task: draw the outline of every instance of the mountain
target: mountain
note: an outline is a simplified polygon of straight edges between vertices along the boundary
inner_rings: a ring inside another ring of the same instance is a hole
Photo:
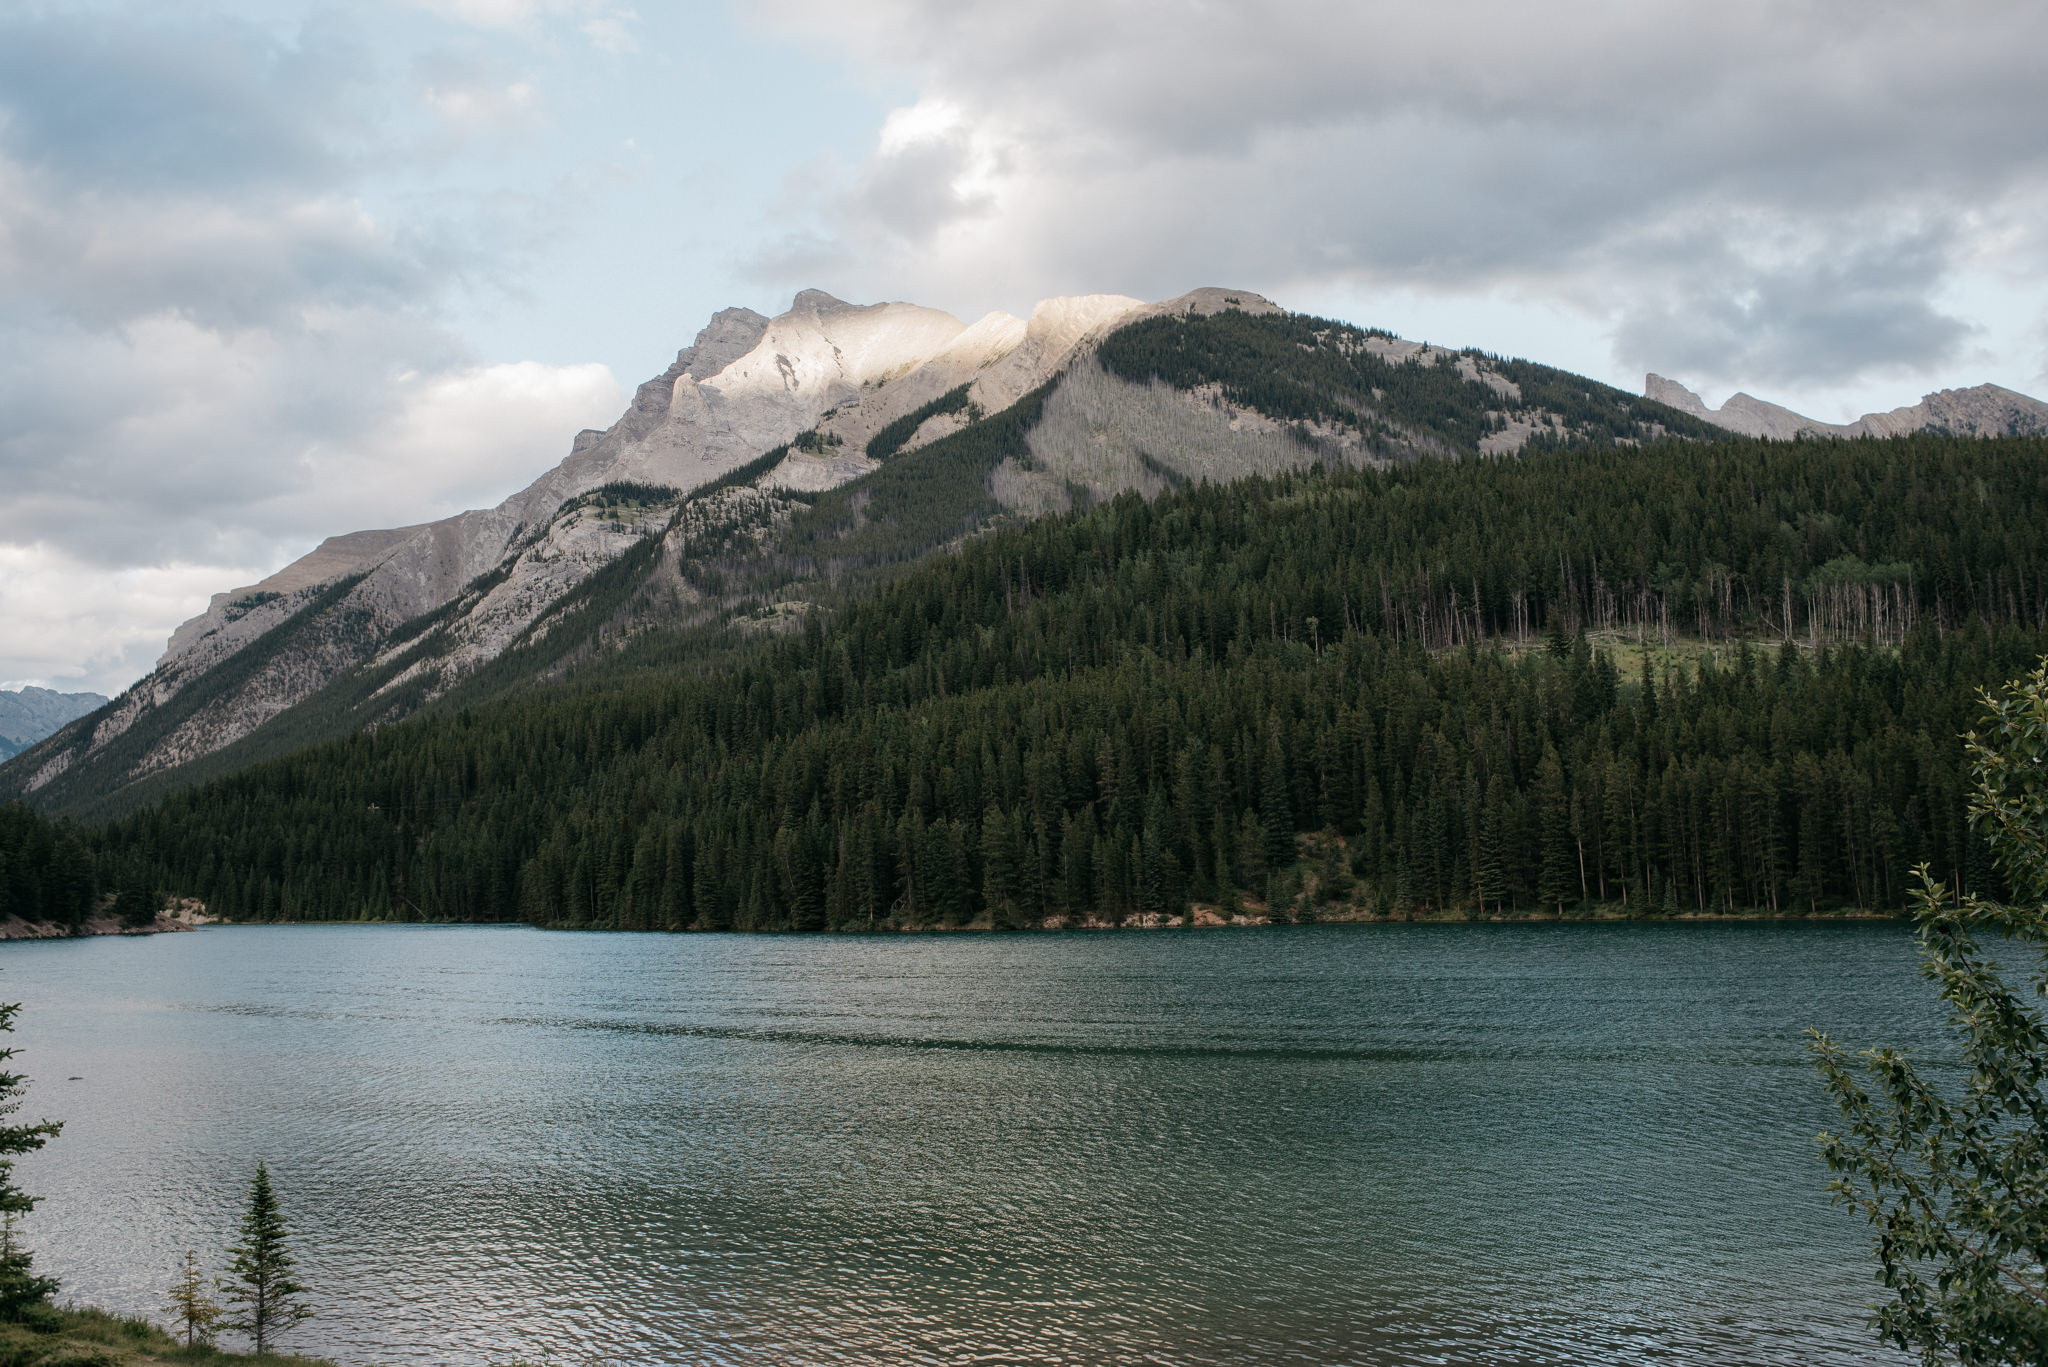
[[[1924,431],[1961,436],[2048,436],[2048,403],[1989,383],[1962,390],[1943,390],[1925,396],[1920,403],[1881,414],[1866,414],[1850,424],[1827,424],[1741,392],[1733,395],[1718,410],[1707,408],[1700,396],[1678,383],[1653,373],[1646,375],[1645,397],[1744,436],[1784,440],[1803,436],[1888,437]]]
[[[179,791],[87,834],[108,877],[176,892],[234,920],[423,919],[645,930],[817,931],[1505,915],[1803,914],[1836,907],[1900,910],[1922,862],[1940,883],[2007,896],[1972,824],[1964,732],[1982,717],[1981,691],[2030,670],[2047,647],[2048,441],[1917,436],[1887,442],[1654,441],[1635,448],[1533,448],[1524,460],[1421,460],[1181,485],[987,529],[817,610],[785,597],[719,634],[649,627],[556,687],[534,687],[315,745]],[[1105,371],[1148,355],[1191,380],[1279,333],[1207,322],[1153,330],[1144,348],[1102,347]],[[924,450],[973,471],[1021,459],[1013,435],[1045,430],[1039,423],[975,445],[975,426]],[[747,538],[705,571],[734,577],[791,563],[790,551]],[[1327,403],[1326,390],[1268,393],[1275,409]],[[806,534],[812,546],[850,528],[840,509]]]
[[[854,587],[993,526],[1112,499],[1318,464],[1361,467],[1569,446],[1633,445],[1665,434],[1716,440],[1722,429],[1695,416],[1538,364],[1440,348],[1288,312],[1250,292],[1205,289],[1155,304],[1112,295],[1044,300],[1026,320],[996,312],[972,324],[907,302],[856,306],[811,289],[775,319],[742,308],[719,312],[605,431],[579,433],[563,462],[496,507],[424,524],[339,535],[262,582],[216,596],[206,612],[179,627],[154,671],[114,701],[0,767],[0,792],[78,816],[109,815],[182,785],[425,709],[461,707],[562,676],[654,628],[784,630]]]
[[[105,706],[108,701],[104,696],[91,692],[63,693],[31,685],[15,691],[0,690],[0,759],[5,759],[52,734],[67,722]]]
[[[811,294],[781,320],[725,314],[676,368],[506,510],[342,544],[244,609],[194,631],[149,696],[119,699],[0,768],[39,808],[0,806],[1,896],[79,907],[172,892],[234,919],[410,918],[650,929],[819,930],[1505,914],[1797,914],[1831,907],[1898,908],[1922,860],[1946,883],[2003,895],[1969,823],[1965,732],[1987,687],[2025,671],[2048,650],[2048,441],[1915,432],[1883,442],[1748,439],[1679,409],[1530,362],[1441,349],[1286,311],[1248,294],[1206,291],[1161,305],[1092,298],[969,326],[900,304],[858,310]],[[496,562],[395,626],[377,608],[423,578],[423,549],[505,543]],[[207,644],[291,594],[299,604],[254,638]]]

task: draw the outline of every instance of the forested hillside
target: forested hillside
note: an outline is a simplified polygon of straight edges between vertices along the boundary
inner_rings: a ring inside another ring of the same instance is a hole
[[[1107,337],[1098,354],[1103,368],[1129,381],[1161,380],[1183,390],[1214,384],[1227,400],[1286,422],[1347,426],[1365,434],[1374,452],[1384,457],[1432,453],[1477,453],[1485,440],[1519,419],[1547,444],[1605,444],[1667,434],[1719,441],[1726,432],[1694,416],[1545,365],[1469,352],[1453,353],[1402,342],[1391,334],[1306,315],[1223,312],[1203,318],[1167,314],[1130,325]]]
[[[103,859],[147,862],[162,885],[234,918],[401,916],[651,928],[853,928],[1181,915],[1192,902],[1266,904],[1276,916],[1573,908],[1597,902],[1661,912],[1898,906],[1912,862],[1978,887],[1993,877],[1965,834],[1959,742],[1979,688],[2016,675],[2048,646],[2042,537],[2048,518],[2048,444],[1920,438],[1883,443],[1689,443],[1308,473],[1136,499],[986,534],[783,638],[732,635],[724,668],[703,669],[703,641],[653,632],[559,688],[385,727],[182,792],[99,832]]]

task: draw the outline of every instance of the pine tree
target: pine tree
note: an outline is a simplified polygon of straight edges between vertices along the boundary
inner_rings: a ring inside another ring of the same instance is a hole
[[[1011,828],[1007,816],[992,802],[984,811],[981,842],[984,875],[983,900],[993,926],[1000,929],[1016,928],[1022,924],[1015,907],[1019,879]]]
[[[1214,816],[1211,843],[1213,851],[1213,878],[1215,899],[1226,917],[1234,912],[1238,905],[1238,894],[1231,869],[1230,848],[1233,843],[1233,832],[1226,812],[1219,806]]]
[[[18,1321],[33,1307],[45,1305],[59,1283],[54,1279],[32,1273],[32,1253],[20,1244],[16,1229],[20,1217],[30,1212],[40,1199],[26,1194],[12,1181],[13,1156],[38,1150],[61,1131],[61,1122],[44,1121],[33,1124],[0,1124],[0,1321]],[[0,1047],[0,1117],[17,1110],[27,1082],[25,1075],[4,1069],[18,1050]],[[0,1033],[11,1032],[21,1004],[0,1004]]]
[[[1169,908],[1170,893],[1165,862],[1168,856],[1165,828],[1169,820],[1164,795],[1155,790],[1147,804],[1147,814],[1142,832],[1139,859],[1139,896],[1141,908],[1148,913],[1163,914],[1175,909]]]
[[[1498,911],[1506,905],[1508,889],[1508,836],[1507,785],[1502,775],[1496,772],[1488,779],[1481,815],[1479,837],[1480,856],[1475,881],[1482,914],[1490,902]]]
[[[207,1294],[208,1289],[194,1251],[187,1251],[176,1281],[169,1290],[167,1307],[172,1317],[174,1335],[183,1336],[187,1349],[201,1346],[211,1346],[223,1315],[222,1307]]]
[[[292,1275],[296,1262],[286,1248],[287,1232],[265,1164],[260,1161],[249,1188],[248,1202],[241,1226],[241,1242],[230,1248],[230,1279],[223,1283],[223,1292],[234,1312],[220,1324],[249,1336],[259,1357],[266,1353],[272,1340],[312,1314],[301,1298],[305,1289]]]
[[[1288,793],[1289,788],[1286,764],[1282,748],[1279,722],[1276,717],[1269,724],[1261,771],[1260,818],[1264,831],[1266,862],[1275,875],[1283,873],[1296,861],[1296,828]]]
[[[1561,914],[1577,883],[1572,858],[1574,846],[1570,826],[1570,815],[1561,762],[1554,746],[1547,745],[1538,767],[1536,801],[1540,835],[1540,858],[1537,900],[1543,906],[1556,907]]]

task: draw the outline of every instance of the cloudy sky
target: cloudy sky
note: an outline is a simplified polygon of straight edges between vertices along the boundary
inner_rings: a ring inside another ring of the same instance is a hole
[[[1221,3],[1186,0],[772,0],[674,5],[612,0],[350,0],[13,3],[0,7],[0,681],[115,692],[148,670],[174,624],[342,530],[416,522],[497,501],[564,455],[576,429],[604,425],[716,308],[736,303],[773,313],[811,284],[856,301],[907,297],[970,317],[1054,294],[1103,291],[1163,298],[1205,283],[1251,288],[1303,310],[1564,365],[1634,390],[1655,369],[1720,400],[1740,388],[1832,420],[1983,380],[2048,394],[2048,7],[2027,4],[1710,0]]]

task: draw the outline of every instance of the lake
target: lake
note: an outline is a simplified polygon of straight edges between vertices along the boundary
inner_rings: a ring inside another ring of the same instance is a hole
[[[44,1201],[24,1232],[67,1296],[155,1316],[185,1248],[218,1266],[256,1159],[270,1163],[317,1312],[285,1345],[355,1363],[1076,1363],[1231,1364],[1899,1363],[1863,1327],[1873,1284],[1860,1222],[1828,1204],[1812,1137],[1834,1117],[1803,1051],[1802,1028],[1820,1022],[1851,1043],[1946,1047],[1903,924],[1411,926],[846,938],[573,934],[508,927],[229,927],[162,937],[9,944],[0,950],[0,997],[26,1002],[14,1041],[33,1082],[24,1114],[65,1120],[64,1136],[17,1168]]]

